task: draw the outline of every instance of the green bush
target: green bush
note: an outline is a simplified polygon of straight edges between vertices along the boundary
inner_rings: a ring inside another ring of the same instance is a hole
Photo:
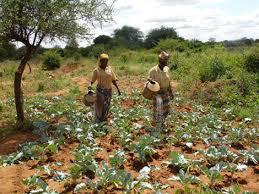
[[[0,61],[2,61],[6,59],[7,57],[6,50],[4,48],[0,48]]]
[[[38,85],[37,93],[38,92],[43,92],[44,90],[44,85],[41,81]]]
[[[167,39],[165,40],[161,40],[155,48],[156,51],[159,52],[162,50],[170,51],[174,51],[183,52],[187,50],[188,49],[188,45],[186,41],[184,41],[177,39]]]
[[[60,55],[57,53],[53,51],[49,51],[45,53],[44,54],[43,63],[46,68],[46,69],[51,70],[55,69],[60,67],[61,59]]]
[[[130,57],[126,54],[124,53],[120,56],[120,60],[123,64],[124,63],[128,62],[129,58]]]
[[[211,82],[215,81],[226,73],[226,69],[222,61],[217,57],[216,57],[212,59],[209,64],[207,64],[201,68],[199,72],[200,78],[200,79],[202,82],[206,82],[210,81]]]
[[[138,63],[148,63],[152,64],[154,63],[158,63],[158,56],[159,55],[155,54],[142,53],[138,55],[137,60]]]
[[[127,52],[123,52],[119,57],[120,62],[124,63],[131,62],[135,59],[136,53],[137,52],[131,51],[125,51]]]
[[[251,72],[258,73],[259,71],[259,48],[254,48],[256,49],[252,49],[252,51],[245,57],[245,61],[244,65],[247,70]]]
[[[75,52],[73,55],[74,60],[77,62],[80,60],[81,56],[82,55],[78,52]]]
[[[256,85],[257,85],[256,81],[257,81],[254,75],[247,73],[249,72],[242,71],[242,73],[241,71],[237,77],[236,84],[238,88],[239,93],[244,96],[247,95],[251,94],[252,92],[256,90]]]
[[[92,57],[98,58],[100,55],[101,54],[106,52],[106,48],[105,45],[101,44],[97,44],[99,45],[95,45],[91,46],[91,49],[89,53],[89,56]]]

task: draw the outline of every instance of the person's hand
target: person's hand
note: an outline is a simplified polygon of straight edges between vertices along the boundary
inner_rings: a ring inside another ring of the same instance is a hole
[[[169,91],[170,99],[173,100],[174,99],[174,95],[172,90]]]

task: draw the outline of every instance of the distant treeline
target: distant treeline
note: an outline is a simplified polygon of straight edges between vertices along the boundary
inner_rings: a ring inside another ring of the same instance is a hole
[[[95,38],[92,45],[85,47],[79,47],[77,40],[73,38],[67,42],[66,48],[61,48],[57,46],[51,49],[47,49],[42,47],[38,49],[38,51],[36,55],[40,55],[49,50],[53,50],[58,53],[62,57],[72,57],[77,58],[82,56],[85,57],[96,57],[102,52],[107,52],[112,49],[124,48],[132,50],[145,49],[166,49],[175,50],[181,52],[188,50],[192,50],[196,52],[202,51],[206,48],[214,46],[220,44],[227,48],[233,48],[247,46],[251,46],[256,43],[259,43],[259,39],[244,38],[237,40],[228,40],[217,42],[215,38],[211,38],[205,42],[200,41],[196,39],[191,40],[187,40],[183,38],[178,35],[174,28],[161,26],[160,28],[152,29],[145,37],[143,32],[136,28],[129,26],[124,26],[120,29],[115,29],[112,35],[113,36],[101,35]],[[20,59],[23,55],[25,51],[25,47],[16,48],[14,44],[7,41],[0,41],[0,60],[2,61],[8,59]]]

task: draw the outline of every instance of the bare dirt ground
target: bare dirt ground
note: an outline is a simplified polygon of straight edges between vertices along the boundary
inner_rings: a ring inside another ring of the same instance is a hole
[[[54,181],[47,175],[37,169],[37,165],[51,165],[52,162],[62,162],[63,166],[55,167],[55,170],[59,170],[65,172],[69,172],[69,168],[73,165],[74,158],[72,152],[79,143],[71,141],[69,144],[66,144],[60,148],[59,152],[51,157],[51,160],[47,159],[44,163],[36,160],[32,160],[19,164],[0,168],[0,193],[6,194],[7,193],[23,193],[27,191],[26,187],[22,184],[22,180],[34,174],[41,175],[48,184],[50,188],[54,189],[60,193],[72,193],[71,188],[66,188],[63,183],[61,183]],[[151,177],[151,182],[154,183],[158,181],[164,184],[168,184],[169,186],[165,191],[169,193],[174,193],[178,189],[182,187],[180,183],[176,181],[171,181],[167,180],[174,174],[177,174],[177,169],[171,168],[163,165],[163,161],[167,159],[171,151],[176,151],[184,153],[189,159],[197,159],[198,156],[194,156],[194,152],[201,147],[205,148],[203,144],[196,144],[191,151],[184,148],[175,146],[165,147],[161,146],[161,148],[157,149],[157,153],[152,157],[148,163],[149,165],[161,168],[157,171],[152,172]],[[228,172],[224,176],[224,181],[220,184],[216,185],[220,188],[229,186],[233,182],[239,184],[242,190],[247,190],[257,192],[259,192],[258,182],[259,184],[258,166],[254,166],[253,168],[249,168],[246,172],[236,172],[232,178]],[[118,150],[120,147],[118,143],[109,135],[105,136],[106,137],[97,138],[97,143],[103,149],[97,153],[96,160],[100,161],[104,160],[108,163],[109,156],[114,150]],[[127,157],[127,162],[122,166],[125,170],[131,173],[134,177],[138,177],[138,171],[146,165],[139,163],[133,154]],[[12,141],[15,137],[21,141],[28,135],[29,139],[34,140],[36,137],[32,137],[28,134],[25,135],[17,134],[4,140],[4,142]],[[15,147],[17,147],[19,142],[17,141],[12,144],[11,148],[7,147],[5,151],[1,145],[1,153],[7,153],[13,151]],[[204,175],[199,175],[201,180],[208,183],[209,181]],[[106,190],[105,193],[121,193],[121,191],[111,190],[113,191]],[[146,191],[145,193],[150,193],[150,191]]]

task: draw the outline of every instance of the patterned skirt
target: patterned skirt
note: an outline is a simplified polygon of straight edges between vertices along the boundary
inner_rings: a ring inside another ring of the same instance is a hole
[[[96,121],[99,122],[107,121],[107,118],[109,110],[112,94],[112,89],[108,89],[97,86],[96,92],[97,96],[96,102],[95,105],[95,113]]]
[[[155,96],[153,100],[153,125],[161,127],[164,127],[165,120],[170,111],[170,96],[168,92],[161,92]]]

